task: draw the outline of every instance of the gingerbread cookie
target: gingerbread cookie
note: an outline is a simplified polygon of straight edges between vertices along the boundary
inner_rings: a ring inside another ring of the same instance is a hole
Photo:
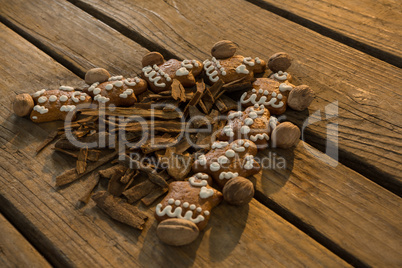
[[[271,56],[268,61],[268,66],[273,73],[270,76],[270,78],[258,78],[253,84],[253,88],[243,94],[240,101],[241,101],[243,107],[251,106],[256,104],[263,105],[269,110],[271,114],[279,115],[285,112],[287,107],[288,106],[295,110],[300,111],[304,110],[310,105],[314,98],[314,93],[308,86],[304,85],[296,86],[292,84],[292,77],[286,70],[291,66],[292,58],[286,53],[280,52]]]
[[[208,59],[203,62],[207,83],[212,84],[221,79],[224,83],[228,83],[242,79],[242,83],[252,82],[254,78],[254,73],[262,73],[266,67],[266,62],[256,57],[257,58],[246,57],[239,55],[234,55],[236,51],[236,45],[230,41],[224,40],[215,44],[211,52],[212,56],[213,56],[211,60]]]
[[[30,115],[30,119],[34,122],[38,123],[59,120],[64,120],[69,112],[76,112],[76,106],[81,104],[81,108],[85,107],[89,107],[91,103],[91,97],[85,93],[80,91],[75,91],[73,87],[65,86],[60,86],[59,90],[49,90],[43,89],[31,95],[27,94],[22,94],[17,96],[14,102],[14,110],[17,115],[22,116]],[[75,113],[72,118],[73,120],[75,117]]]
[[[211,150],[207,154],[198,156],[197,160],[194,162],[192,167],[194,172],[203,172],[212,176],[219,186],[223,187],[229,180],[238,176],[248,177],[259,172],[261,168],[259,164],[254,159],[254,157],[257,153],[257,147],[254,142],[244,139],[239,139],[232,142],[218,141],[212,144]]]
[[[270,118],[270,112],[262,105],[255,104],[253,107],[248,107],[244,112],[238,111],[230,111],[228,115],[228,123],[217,136],[218,140],[227,141],[232,141],[238,139],[248,139],[254,142],[259,150],[267,147],[270,135],[272,130],[270,122],[277,119],[274,117]]]
[[[206,226],[210,217],[211,209],[219,204],[222,199],[222,193],[209,186],[211,179],[209,175],[201,173],[197,173],[188,179],[188,181],[176,181],[169,184],[169,191],[166,197],[156,206],[155,217],[159,222],[172,218],[184,219],[193,222],[201,232]]]
[[[125,78],[122,76],[113,76],[109,78],[108,77],[108,81],[102,83],[98,82],[93,83],[90,87],[86,89],[86,92],[93,97],[94,102],[102,103],[107,106],[112,105],[112,104],[119,107],[125,107],[132,106],[137,100],[136,96],[146,91],[147,89],[147,82],[144,80],[137,77],[133,78]]]
[[[170,90],[173,82],[173,79],[177,79],[184,87],[189,87],[194,86],[196,82],[195,77],[201,73],[203,67],[202,63],[196,60],[187,60],[179,61],[175,59],[171,59],[165,62],[163,56],[159,53],[155,52],[151,52],[144,56],[142,63],[143,67],[142,72],[142,76],[149,84],[151,90],[157,93],[164,91]]]

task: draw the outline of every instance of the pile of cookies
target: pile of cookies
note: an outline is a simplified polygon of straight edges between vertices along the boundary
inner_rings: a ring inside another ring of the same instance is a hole
[[[300,130],[290,122],[280,123],[275,116],[283,114],[288,106],[294,110],[301,111],[307,108],[315,97],[313,91],[306,85],[296,86],[292,84],[292,76],[287,71],[292,61],[288,54],[282,52],[272,55],[267,62],[257,57],[247,57],[236,55],[237,45],[230,41],[224,40],[215,44],[211,51],[211,58],[204,61],[171,59],[166,61],[160,53],[152,52],[145,55],[142,61],[142,72],[138,77],[126,78],[122,76],[112,76],[105,69],[97,68],[88,71],[84,79],[88,86],[81,90],[67,86],[62,86],[55,90],[40,90],[32,94],[23,94],[16,96],[14,103],[14,111],[17,116],[28,117],[35,123],[76,118],[79,111],[96,110],[100,107],[130,107],[133,116],[140,109],[156,103],[167,103],[184,110],[184,115],[190,120],[194,111],[206,118],[217,112],[206,113],[217,107],[223,114],[228,109],[226,120],[220,120],[216,128],[216,140],[209,143],[208,149],[193,151],[187,147],[181,151],[182,155],[193,159],[190,166],[182,168],[187,172],[180,175],[168,168],[169,179],[158,178],[157,184],[169,186],[162,193],[167,191],[167,195],[156,205],[155,217],[159,223],[157,230],[158,236],[164,243],[177,246],[191,243],[206,226],[211,215],[211,210],[223,200],[232,205],[245,205],[254,197],[254,185],[247,178],[259,172],[261,168],[255,157],[259,151],[271,146],[290,148],[299,142]],[[234,102],[224,93],[242,91],[238,107],[226,105],[226,110],[221,110],[217,102],[227,103]],[[136,169],[147,172],[152,182],[161,172],[160,167],[147,166],[141,168],[137,165]],[[170,152],[167,148],[163,150],[147,150],[157,154],[162,152],[166,155]],[[118,194],[111,192],[115,197],[124,196],[131,199],[122,189]],[[172,110],[163,108],[160,112],[162,117]],[[134,148],[127,148],[119,154],[127,154]],[[167,138],[166,134],[159,133],[160,139]],[[96,127],[90,131],[100,132]]]

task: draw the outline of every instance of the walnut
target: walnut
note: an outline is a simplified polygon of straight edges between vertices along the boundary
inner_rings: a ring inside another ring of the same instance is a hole
[[[156,65],[160,65],[164,63],[164,58],[160,53],[156,52],[150,52],[144,56],[142,60],[142,65],[143,67]]]
[[[300,111],[302,111],[306,109],[310,105],[314,98],[314,93],[312,89],[311,89],[306,85],[300,85],[291,90],[289,94],[287,102],[288,106],[295,110]]]
[[[225,185],[223,189],[223,194],[224,198],[229,204],[234,205],[239,205],[237,206],[243,205],[249,203],[252,199],[254,195],[254,188],[253,183],[249,180],[243,177],[239,176],[228,181]]]
[[[32,97],[28,94],[20,94],[16,96],[14,101],[13,103],[13,107],[14,113],[18,116],[22,117],[26,116],[30,114],[34,106],[34,102]]]
[[[300,133],[300,129],[296,126],[293,124],[289,122],[285,122],[280,124],[272,131],[271,138],[274,147],[285,148],[289,148],[296,145],[299,141]]]
[[[231,41],[226,40],[222,40],[216,43],[215,43],[211,50],[211,55],[217,59],[223,59],[231,57],[235,54],[238,46],[235,43]]]
[[[175,218],[171,218],[173,219],[168,219],[163,221],[158,225],[157,230],[157,234],[160,240],[168,245],[179,246],[190,244],[192,242],[197,238],[199,234],[199,230],[196,224],[188,220]]]
[[[268,63],[268,67],[275,73],[277,73],[279,71],[286,71],[291,65],[292,60],[290,56],[287,53],[283,52],[279,52],[274,54],[269,58]]]
[[[88,70],[85,75],[85,82],[90,85],[91,85],[97,82],[102,83],[106,81],[110,78],[110,75],[108,71],[102,68],[93,68],[89,70]]]

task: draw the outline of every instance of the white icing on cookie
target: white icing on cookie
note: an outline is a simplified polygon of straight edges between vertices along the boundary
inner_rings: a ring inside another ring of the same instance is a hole
[[[68,100],[68,97],[65,95],[61,95],[63,96],[60,96],[59,100],[62,102],[64,102]]]
[[[221,180],[226,179],[230,179],[238,177],[239,174],[236,171],[235,173],[231,172],[221,172],[219,176],[220,181]]]
[[[39,105],[35,105],[33,109],[35,111],[39,112],[40,114],[44,114],[48,112],[48,109],[43,106]]]
[[[36,92],[32,95],[34,97],[38,97],[45,93],[46,89],[41,89],[43,90],[40,90]]]
[[[120,75],[118,76],[113,76],[108,79],[108,81],[116,81],[124,79],[122,78],[124,77]]]
[[[221,168],[219,163],[215,162],[214,162],[210,164],[210,170],[213,172],[217,171]]]
[[[52,95],[50,96],[49,97],[49,102],[53,102],[57,101],[57,96],[56,95]]]
[[[47,97],[46,96],[42,96],[38,98],[38,103],[43,103],[47,101]]]
[[[236,72],[240,74],[242,73],[245,74],[249,74],[249,72],[244,64],[242,64],[236,68]]]
[[[200,191],[199,196],[204,199],[208,198],[212,196],[213,196],[214,192],[214,190],[212,189],[208,189],[207,187],[203,186]]]
[[[243,63],[249,65],[250,66],[254,66],[255,64],[252,59],[251,57],[246,57],[243,59]]]
[[[230,149],[226,151],[225,154],[227,157],[231,158],[235,156],[235,152],[231,149]]]
[[[269,136],[265,133],[261,134],[252,135],[250,136],[250,140],[253,140],[251,141],[256,142],[258,140],[263,140],[265,138],[267,140],[269,140]]]
[[[189,72],[186,67],[183,67],[179,68],[176,72],[176,76],[184,76],[189,74]]]
[[[279,89],[281,92],[290,91],[294,88],[293,87],[285,83],[282,83],[279,85]]]
[[[193,218],[193,212],[189,210],[189,211],[186,212],[184,216],[182,216],[182,211],[183,211],[181,207],[176,207],[174,211],[172,211],[172,206],[168,205],[162,210],[162,205],[160,202],[156,207],[156,214],[161,217],[162,217],[166,215],[173,218],[177,218],[182,219],[189,220],[196,224],[204,220],[205,218],[201,215],[199,215],[195,218]],[[194,204],[194,208],[195,210],[195,206]]]
[[[194,177],[190,177],[189,180],[190,185],[195,186],[193,187],[198,187],[207,186],[208,184],[209,183],[205,180],[200,181],[202,182],[198,182],[194,181],[197,179]]]
[[[288,73],[286,72],[278,71],[278,72],[274,74],[274,78],[276,78],[278,80],[283,81],[287,79]]]
[[[60,111],[63,112],[69,112],[75,110],[76,106],[74,105],[64,105],[60,107]]]
[[[68,91],[72,91],[75,89],[73,87],[67,86],[61,86],[60,85],[59,90]]]

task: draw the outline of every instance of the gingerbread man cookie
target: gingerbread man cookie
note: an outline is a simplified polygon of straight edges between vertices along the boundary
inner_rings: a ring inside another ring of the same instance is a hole
[[[103,82],[106,77],[99,76],[98,80],[85,90],[86,92],[93,97],[94,102],[100,103],[106,105],[106,106],[113,105],[120,107],[125,107],[132,106],[137,100],[136,96],[146,91],[147,89],[147,82],[144,80],[137,77],[133,78],[125,78],[122,76],[114,76],[107,78],[107,81]],[[94,70],[105,70],[100,68],[92,69],[87,72],[88,75]],[[91,81],[95,81],[93,78]],[[86,79],[88,76],[86,74]]]
[[[291,65],[292,60],[288,54],[283,52],[279,52],[271,56],[268,62],[268,66],[273,73],[270,76],[270,78],[259,78],[252,84],[253,88],[243,94],[240,101],[243,107],[251,106],[256,104],[263,105],[269,110],[271,114],[278,115],[283,114],[288,106],[295,110],[300,111],[304,110],[310,105],[314,98],[314,92],[306,85],[296,86],[292,84],[292,76],[286,71]]]
[[[218,141],[212,144],[211,150],[207,154],[198,156],[197,160],[194,162],[192,167],[194,172],[203,172],[212,176],[219,186],[223,187],[229,180],[238,176],[248,177],[259,172],[261,168],[259,164],[254,159],[254,157],[257,153],[257,147],[254,142],[244,139],[239,139],[232,142]]]
[[[27,94],[21,94],[17,96],[13,104],[15,113],[20,116],[25,116],[30,115],[30,119],[34,122],[38,123],[59,120],[65,120],[69,112],[74,112],[72,119],[75,119],[76,105],[81,105],[81,108],[89,107],[91,103],[91,97],[85,93],[80,91],[75,91],[73,87],[65,86],[60,86],[59,90],[49,90],[43,89],[38,91],[31,95]]]
[[[190,87],[196,85],[195,77],[201,73],[203,67],[202,63],[196,60],[187,60],[179,61],[175,59],[171,59],[165,62],[164,58],[160,53],[156,52],[151,52],[144,56],[142,63],[143,68],[142,71],[142,77],[147,81],[149,85],[151,90],[157,93],[164,91],[170,90],[173,82],[173,79],[177,79],[184,87]]]
[[[222,193],[209,186],[212,181],[209,175],[201,173],[197,173],[191,177],[186,181],[176,181],[169,184],[169,190],[167,196],[156,206],[155,217],[159,222],[172,218],[184,219],[192,222],[197,226],[200,231],[204,229],[209,221],[211,209],[218,205],[223,198]]]
[[[212,84],[221,79],[224,83],[228,83],[242,79],[243,82],[252,82],[254,78],[254,73],[262,73],[266,67],[266,62],[256,57],[257,58],[246,57],[239,55],[234,55],[237,47],[232,41],[222,40],[215,44],[212,49],[211,53],[213,57],[211,60],[208,59],[203,62],[207,83]]]
[[[267,147],[271,132],[275,127],[277,123],[277,119],[274,117],[270,117],[270,112],[262,105],[255,104],[253,107],[248,107],[244,112],[240,111],[230,111],[228,114],[228,123],[217,136],[218,140],[227,141],[232,141],[238,139],[248,139],[254,142],[259,150]]]

